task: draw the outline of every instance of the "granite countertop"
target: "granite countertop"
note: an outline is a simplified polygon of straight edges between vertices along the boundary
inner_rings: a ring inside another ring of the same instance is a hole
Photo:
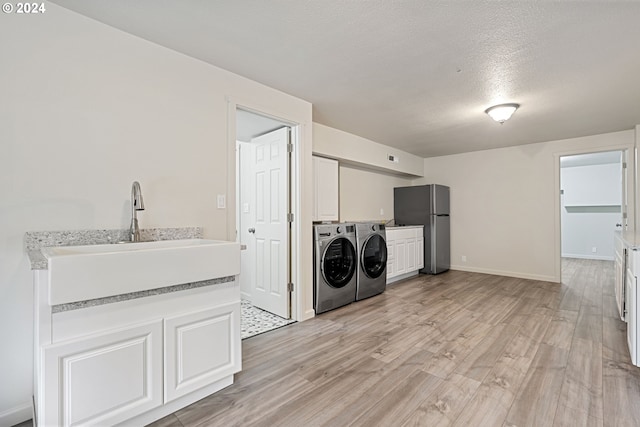
[[[42,253],[40,249],[35,249],[33,250],[28,250],[27,252],[31,267],[32,270],[48,270],[48,261]]]

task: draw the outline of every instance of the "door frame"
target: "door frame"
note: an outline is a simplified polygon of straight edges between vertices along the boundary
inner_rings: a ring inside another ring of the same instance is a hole
[[[238,241],[237,224],[237,199],[236,184],[238,172],[236,164],[236,127],[237,123],[236,110],[240,109],[277,120],[282,122],[291,128],[291,142],[293,149],[289,173],[290,197],[290,205],[294,218],[290,231],[289,247],[290,259],[290,279],[294,285],[293,290],[290,294],[291,312],[291,319],[298,321],[306,320],[315,316],[313,308],[313,289],[308,286],[309,280],[304,280],[312,273],[311,266],[304,268],[303,261],[311,256],[311,245],[307,251],[303,242],[311,238],[310,231],[306,234],[303,226],[305,217],[311,213],[302,209],[305,205],[303,199],[307,199],[303,190],[308,185],[303,175],[303,170],[310,170],[310,153],[307,153],[305,139],[310,138],[310,129],[311,123],[305,123],[263,105],[256,105],[250,102],[243,102],[227,96],[227,160],[229,167],[227,181],[227,192],[229,200],[227,212],[227,239],[233,241]],[[302,167],[306,164],[307,168]]]
[[[626,181],[626,194],[625,194],[627,213],[626,232],[634,232],[636,229],[636,184],[635,180],[636,172],[636,153],[634,144],[620,144],[616,145],[586,148],[563,151],[554,153],[554,232],[555,236],[554,255],[555,262],[554,275],[555,282],[561,283],[562,279],[561,220],[561,181],[560,177],[561,171],[560,158],[567,156],[615,151],[623,151],[624,161],[627,166],[624,170]]]

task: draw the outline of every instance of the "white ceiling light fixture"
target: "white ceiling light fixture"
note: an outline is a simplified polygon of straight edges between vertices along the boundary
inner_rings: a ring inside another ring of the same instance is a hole
[[[520,105],[516,103],[508,103],[504,104],[501,104],[490,107],[484,111],[493,119],[501,124],[502,124],[511,117],[514,112],[518,109]]]

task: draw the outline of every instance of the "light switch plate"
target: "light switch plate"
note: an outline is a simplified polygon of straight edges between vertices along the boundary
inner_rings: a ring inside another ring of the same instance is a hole
[[[224,194],[220,195],[221,194],[217,195],[217,208],[220,209],[225,209],[226,207],[226,197]]]

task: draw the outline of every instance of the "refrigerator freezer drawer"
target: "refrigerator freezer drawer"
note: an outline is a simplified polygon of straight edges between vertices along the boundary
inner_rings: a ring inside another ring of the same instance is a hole
[[[432,215],[431,225],[430,274],[438,274],[449,270],[450,266],[450,217],[442,215]]]

